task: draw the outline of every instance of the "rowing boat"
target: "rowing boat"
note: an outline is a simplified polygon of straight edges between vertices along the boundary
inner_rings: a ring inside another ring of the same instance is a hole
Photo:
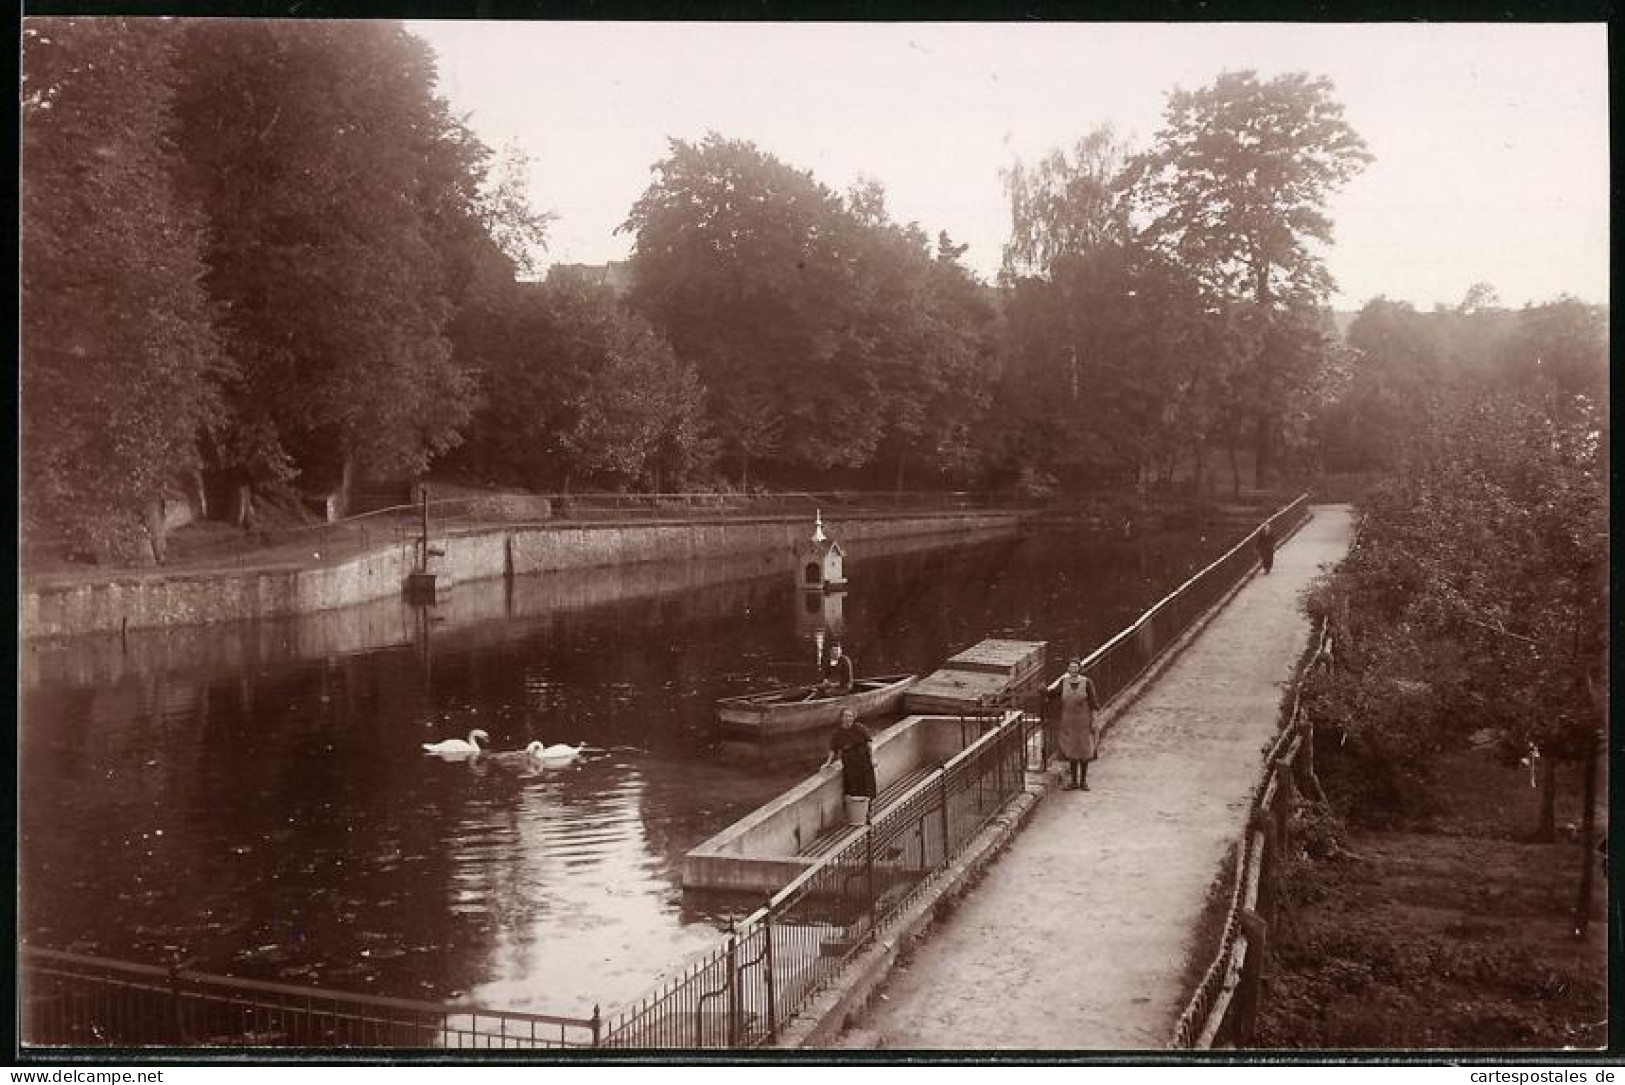
[[[851,708],[859,719],[897,711],[906,688],[915,680],[912,674],[854,679],[852,692],[845,694],[822,694],[817,686],[804,686],[725,698],[717,702],[718,717],[724,729],[751,734],[757,737],[774,737],[836,726],[841,709]]]

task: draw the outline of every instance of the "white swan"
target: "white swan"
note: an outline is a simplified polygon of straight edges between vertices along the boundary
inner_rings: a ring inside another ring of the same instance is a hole
[[[489,735],[484,730],[476,729],[470,732],[466,741],[462,739],[449,739],[436,743],[422,743],[424,751],[438,754],[479,754],[482,750],[480,743],[489,741]]]
[[[526,754],[544,764],[566,764],[576,759],[585,748],[585,744],[573,747],[566,744],[556,744],[546,747],[542,742],[533,740],[526,747]]]

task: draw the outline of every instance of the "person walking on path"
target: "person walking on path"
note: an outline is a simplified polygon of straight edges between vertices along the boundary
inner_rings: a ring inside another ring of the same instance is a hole
[[[1087,780],[1088,763],[1096,757],[1095,714],[1099,707],[1095,686],[1090,678],[1081,674],[1081,662],[1075,658],[1068,661],[1066,674],[1046,693],[1060,701],[1060,717],[1056,733],[1059,752],[1069,762],[1071,781],[1063,784],[1063,789],[1089,791]]]
[[[1263,572],[1267,575],[1271,572],[1273,565],[1275,542],[1270,523],[1266,521],[1260,528],[1256,536],[1255,543]]]
[[[839,757],[842,765],[843,794],[850,798],[862,798],[872,802],[878,791],[870,741],[870,732],[857,722],[853,709],[843,708],[840,713],[838,725],[831,738],[830,751],[821,768],[827,768]]]

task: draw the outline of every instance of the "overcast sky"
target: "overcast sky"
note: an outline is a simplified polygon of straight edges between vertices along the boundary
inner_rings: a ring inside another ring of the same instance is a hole
[[[997,273],[1009,215],[999,173],[1018,157],[1029,161],[1108,122],[1137,149],[1154,138],[1169,89],[1205,86],[1224,70],[1253,69],[1266,77],[1294,70],[1326,75],[1377,160],[1335,199],[1336,246],[1326,255],[1339,287],[1333,305],[1350,310],[1379,294],[1424,306],[1458,302],[1474,282],[1487,281],[1514,307],[1568,292],[1599,303],[1608,301],[1608,139],[1606,31],[1595,25],[993,24],[705,24],[413,22],[440,55],[441,92],[493,148],[515,140],[530,157],[533,203],[556,214],[546,261],[599,263],[626,257],[630,238],[612,233],[645,187],[669,137],[697,139],[710,129],[757,145],[843,193],[861,173],[883,183],[893,217],[971,244],[965,259],[985,278]]]

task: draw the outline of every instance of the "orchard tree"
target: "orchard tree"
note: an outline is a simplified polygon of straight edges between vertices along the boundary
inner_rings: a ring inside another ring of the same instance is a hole
[[[1262,82],[1254,72],[1223,73],[1210,88],[1172,92],[1154,147],[1130,163],[1132,196],[1145,241],[1197,276],[1209,296],[1224,303],[1245,299],[1255,310],[1239,349],[1248,359],[1227,405],[1236,429],[1250,434],[1259,484],[1270,474],[1273,456],[1299,393],[1314,383],[1313,371],[1324,362],[1325,340],[1304,335],[1305,311],[1323,305],[1333,284],[1314,246],[1332,243],[1332,223],[1325,209],[1330,196],[1354,177],[1371,158],[1324,78],[1292,73]]]
[[[198,438],[221,420],[220,382],[228,375],[203,287],[204,224],[195,206],[176,191],[172,104],[172,41],[152,23],[141,19],[30,19],[23,32],[21,255],[21,397],[22,513],[27,531],[62,536],[86,550],[128,558],[147,546],[163,557],[162,498],[166,484],[198,467]]]
[[[1556,397],[1480,387],[1438,409],[1398,470],[1371,498],[1359,544],[1333,582],[1339,673],[1317,679],[1313,712],[1339,722],[1369,764],[1366,778],[1410,778],[1413,785],[1378,789],[1377,801],[1396,801],[1414,788],[1433,753],[1463,746],[1474,733],[1489,731],[1510,757],[1538,746],[1548,766],[1538,839],[1552,839],[1558,762],[1583,765],[1591,801],[1598,748],[1606,731],[1604,684],[1608,658],[1609,432],[1606,404],[1583,396]]]

